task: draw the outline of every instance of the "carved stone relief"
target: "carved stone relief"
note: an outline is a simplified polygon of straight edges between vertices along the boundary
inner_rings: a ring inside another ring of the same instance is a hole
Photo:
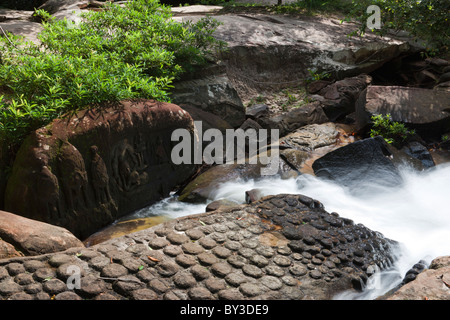
[[[149,100],[141,100],[131,101],[125,100],[116,105],[106,108],[81,111],[70,119],[57,119],[50,125],[37,130],[29,136],[17,156],[5,192],[5,209],[13,213],[65,227],[78,237],[84,238],[117,219],[167,196],[172,189],[187,178],[194,171],[194,165],[175,166],[171,161],[171,133],[176,128],[185,128],[193,131],[193,119],[177,105]]]
[[[98,152],[98,147],[94,145],[90,148],[91,152],[91,180],[91,184],[94,191],[95,199],[98,204],[107,204],[111,202],[114,202],[111,196],[109,185],[109,177],[108,173],[107,168],[104,161]]]
[[[113,148],[111,164],[112,170],[112,175],[120,191],[125,192],[132,192],[139,188],[139,186],[144,185],[148,180],[148,175],[146,171],[147,165],[145,161],[142,144],[130,144],[127,138],[121,141]]]
[[[57,158],[58,167],[61,174],[59,175],[61,182],[62,189],[64,194],[67,208],[74,211],[86,209],[89,206],[89,202],[87,194],[88,178],[83,157],[77,149],[73,145],[68,142],[63,142],[59,150],[59,154]]]

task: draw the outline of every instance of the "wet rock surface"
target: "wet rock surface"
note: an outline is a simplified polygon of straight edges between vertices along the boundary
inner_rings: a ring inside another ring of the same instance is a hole
[[[386,143],[381,136],[372,138],[368,138],[352,143],[328,153],[314,162],[312,167],[316,176],[335,181],[344,186],[356,191],[377,186],[399,186],[403,181],[399,169],[402,166],[409,166],[419,170],[423,169],[422,161],[409,155],[405,152],[400,151]]]
[[[383,269],[391,265],[395,258],[391,251],[397,243],[385,238],[379,233],[340,217],[335,213],[327,213],[319,201],[300,195],[279,195],[266,197],[251,204],[177,219],[87,248],[73,248],[59,253],[30,257],[14,258],[0,261],[0,297],[4,299],[133,299],[137,300],[150,299],[182,300],[193,299],[328,299],[338,292],[354,287],[358,288],[368,277],[367,270],[376,265]],[[79,287],[73,280],[74,269],[80,276]]]

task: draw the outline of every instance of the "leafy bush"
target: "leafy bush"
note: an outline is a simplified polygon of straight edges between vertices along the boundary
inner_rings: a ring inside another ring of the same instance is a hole
[[[411,136],[415,134],[415,131],[407,129],[404,124],[398,122],[392,121],[391,114],[386,114],[385,116],[381,115],[375,115],[371,117],[372,123],[372,127],[370,131],[370,137],[382,136],[387,143],[399,146],[406,140]]]
[[[306,80],[307,84],[308,83],[315,81],[322,80],[329,78],[331,75],[331,74],[326,72],[326,71],[319,72],[315,69],[308,69],[309,75]]]
[[[78,25],[66,20],[55,21],[48,13],[41,10],[36,12],[43,20],[44,29],[39,36],[40,44],[26,43],[10,34],[6,37],[0,37],[0,46],[4,46],[0,55],[0,143],[6,141],[9,146],[17,146],[29,132],[65,114],[88,107],[97,107],[101,103],[133,98],[150,98],[162,101],[169,101],[168,91],[173,81],[183,73],[207,62],[211,54],[222,47],[222,43],[215,40],[211,35],[219,23],[207,17],[195,23],[177,23],[171,19],[170,8],[160,5],[157,0],[136,0],[127,3],[124,7],[111,3],[102,11],[89,11],[83,14],[83,20]]]
[[[450,5],[450,1],[446,0],[405,0],[401,1],[395,0],[354,0],[348,17],[357,19],[360,23],[359,34],[363,34],[367,28],[367,18],[371,15],[366,12],[368,5],[376,5],[380,7],[381,13],[382,27],[378,30],[372,30],[383,36],[389,29],[394,30],[404,30],[409,32],[417,38],[428,42],[430,52],[434,52],[439,51],[443,52],[447,51],[450,45],[450,23],[449,19]]]

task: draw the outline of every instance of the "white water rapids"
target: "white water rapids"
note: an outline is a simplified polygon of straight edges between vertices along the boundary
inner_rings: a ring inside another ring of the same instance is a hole
[[[324,181],[309,175],[303,175],[295,179],[284,180],[277,177],[267,178],[263,181],[229,182],[221,186],[214,195],[214,200],[225,198],[241,203],[245,202],[245,191],[256,188],[260,189],[264,195],[270,195],[284,193],[303,194],[322,202],[327,212],[337,212],[341,217],[350,218],[356,223],[360,223],[372,230],[381,232],[385,237],[398,241],[402,246],[399,258],[392,269],[371,276],[363,292],[348,291],[341,294],[334,299],[373,299],[385,293],[399,284],[409,269],[420,260],[424,260],[428,263],[437,256],[450,255],[450,165],[440,165],[427,171],[418,173],[407,169],[402,169],[403,184],[395,188],[379,188],[365,189],[359,193],[352,194],[346,189],[328,181]],[[167,215],[173,218],[190,214],[204,212],[206,204],[194,204],[180,203],[174,198],[169,198],[157,204],[136,213],[134,217],[158,215]]]

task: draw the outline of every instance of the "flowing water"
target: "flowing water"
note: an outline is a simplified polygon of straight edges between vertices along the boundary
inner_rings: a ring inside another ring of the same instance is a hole
[[[361,223],[370,229],[381,232],[385,237],[398,241],[402,246],[398,253],[399,259],[391,269],[377,273],[370,278],[362,292],[349,291],[336,296],[335,299],[373,299],[385,293],[399,284],[408,270],[420,260],[425,260],[428,264],[433,258],[450,254],[450,209],[449,205],[450,187],[450,165],[439,165],[427,171],[418,173],[406,168],[402,169],[403,184],[394,188],[379,187],[363,188],[357,192],[351,192],[347,189],[328,181],[324,181],[309,175],[303,175],[295,179],[283,179],[276,177],[268,178],[262,181],[238,181],[225,183],[214,193],[213,200],[225,198],[241,203],[245,202],[245,191],[257,188],[265,195],[288,193],[303,194],[318,200],[323,203],[327,212],[337,212],[340,216],[352,219],[356,223]],[[173,218],[190,214],[203,212],[207,203],[194,205],[178,202],[174,196],[155,205],[135,213],[135,217],[158,215],[166,215]]]

